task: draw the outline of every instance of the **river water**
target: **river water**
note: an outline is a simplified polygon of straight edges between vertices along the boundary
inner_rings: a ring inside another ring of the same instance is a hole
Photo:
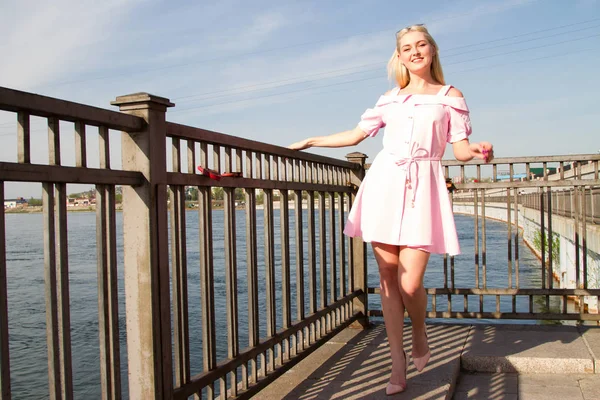
[[[48,398],[47,361],[43,257],[43,222],[41,214],[6,214],[6,232],[9,322],[12,389],[14,399]],[[96,226],[96,213],[78,212],[68,214],[68,228],[73,375],[75,398],[86,399],[99,399],[100,389],[96,252],[95,238]],[[202,349],[199,277],[198,213],[187,212],[187,262],[188,266],[191,370],[192,374],[202,372]],[[487,287],[507,287],[507,226],[503,223],[487,220]],[[455,286],[461,288],[475,287],[474,258],[474,218],[457,214],[455,218],[463,254],[455,258]],[[223,210],[213,210],[216,326],[218,332],[226,332]],[[245,220],[245,210],[237,210],[236,215],[238,269],[240,348],[247,347],[247,334]],[[122,257],[122,214],[117,213],[117,238],[119,269],[119,316],[123,394],[127,398],[125,303]],[[520,288],[538,288],[541,284],[540,263],[521,241],[520,246]],[[260,210],[257,214],[259,276],[259,309],[265,309],[264,233],[262,220],[263,214]],[[443,257],[432,255],[425,278],[426,287],[443,287]],[[281,305],[279,210],[275,210],[275,227],[277,302]],[[291,248],[292,305],[295,305],[295,250],[293,209],[290,214]],[[378,277],[376,264],[369,247],[368,258],[368,283],[370,287],[378,287]],[[218,359],[226,357],[227,336],[219,334],[217,338]],[[501,301],[501,311],[510,311],[513,306],[509,297]],[[478,296],[470,296],[469,310],[478,311]],[[377,296],[371,295],[369,300],[371,309],[381,309]],[[528,309],[528,298],[521,298],[517,303],[518,309],[524,311]],[[495,311],[495,298],[486,299],[486,311]],[[437,310],[446,310],[445,296],[438,296]],[[455,310],[462,310],[463,302],[461,295],[454,300]],[[265,332],[265,320],[261,319],[261,337]],[[308,275],[305,276],[305,291],[308,295]],[[277,327],[281,327],[281,314],[279,309]],[[304,209],[304,225],[307,215]]]

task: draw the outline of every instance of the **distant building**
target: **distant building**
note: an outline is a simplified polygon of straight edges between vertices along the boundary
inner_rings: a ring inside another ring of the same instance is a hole
[[[27,200],[22,197],[19,197],[15,199],[8,199],[4,201],[4,208],[7,209],[15,208],[20,207],[24,207],[28,206],[28,204]]]

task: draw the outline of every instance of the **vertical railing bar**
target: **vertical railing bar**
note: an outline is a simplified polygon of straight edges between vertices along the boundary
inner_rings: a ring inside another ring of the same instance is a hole
[[[245,190],[246,210],[246,228],[247,270],[248,302],[248,346],[252,348],[258,344],[259,338],[259,321],[258,298],[258,280],[257,243],[256,220],[256,193],[255,189],[250,188]],[[249,177],[252,177],[252,168],[254,153],[246,151],[246,172]],[[252,382],[257,382],[258,373],[256,359],[250,360],[250,378]],[[243,389],[247,389],[248,385],[248,373],[243,374]]]
[[[276,331],[275,276],[274,241],[273,200],[273,189],[264,189],[264,233],[265,241],[264,240],[265,249],[266,291],[267,337],[273,337]],[[274,353],[271,347],[267,352],[267,371],[273,371],[275,366],[274,361]],[[270,167],[269,156],[267,155],[265,162],[266,175],[265,179],[270,179]]]
[[[330,287],[329,291],[330,295],[330,304],[334,304],[337,299],[337,290],[338,286],[337,277],[336,242],[335,225],[336,227],[335,214],[335,193],[330,191],[329,196],[329,256],[330,278]],[[336,310],[331,327],[335,326],[335,318],[339,317]]]
[[[238,311],[237,265],[236,248],[235,188],[224,188],[224,204],[225,252],[226,286],[226,305],[228,356],[231,360],[239,355]],[[237,396],[237,370],[233,369],[229,375],[230,379],[230,384],[229,395],[233,397]],[[231,171],[232,165],[231,150],[226,147],[226,170]],[[225,398],[227,398],[228,394],[224,392]]]
[[[339,297],[342,298],[346,295],[346,281],[347,277],[345,253],[346,244],[345,241],[345,235],[343,234],[345,218],[345,206],[344,193],[338,193],[339,206],[338,204],[339,216],[338,224],[339,236],[339,268],[340,272],[339,281]],[[344,322],[348,317],[347,312],[347,307],[344,307],[344,313],[343,318]],[[341,184],[342,180],[340,176],[339,183]]]
[[[475,282],[476,288],[480,288],[480,274],[479,267],[480,269],[479,260],[479,200],[478,198],[479,190],[475,188],[473,195],[474,222],[474,250]]]
[[[42,183],[43,191],[42,195],[43,201],[44,237],[45,290],[46,304],[46,330],[48,361],[49,397],[52,400],[57,400],[62,398],[61,393],[61,372],[59,342],[58,299],[57,291],[56,250],[55,246],[56,240],[54,184],[49,183]]]
[[[320,271],[320,308],[323,309],[327,307],[327,293],[328,289],[327,284],[327,255],[326,232],[325,200],[325,192],[318,192],[319,206],[319,249]],[[327,331],[326,322],[327,318],[323,317],[321,320],[321,335],[324,336]]]
[[[542,280],[542,288],[547,288],[546,272],[545,240],[546,242],[545,221],[545,215],[544,192],[544,187],[539,189],[540,196],[539,200],[540,218],[540,223],[541,231],[540,229],[541,245],[541,258]],[[549,296],[545,295],[546,306],[548,306],[549,300]]]
[[[75,124],[75,149],[76,163],[76,167],[80,167],[87,168],[87,161],[86,128],[85,124],[81,121],[77,121]]]
[[[114,186],[104,185],[98,185],[97,190],[97,224],[96,222],[98,250],[98,290],[101,363],[102,395],[103,399],[117,400],[121,398],[120,339],[119,335],[118,290],[116,215],[116,191]],[[108,128],[101,125],[98,129],[99,137],[99,159],[100,169],[111,169],[110,156],[110,138]]]
[[[30,116],[27,112],[19,111],[17,114],[18,125],[17,128],[17,144],[18,162],[28,164],[31,162],[31,155],[30,132]]]
[[[455,289],[455,270],[454,268],[455,264],[455,260],[454,256],[450,256],[450,285],[451,289]],[[451,312],[452,302],[452,297],[449,293],[447,296],[448,307],[448,311]],[[451,209],[453,209],[454,198],[454,194],[451,192],[449,195]],[[464,176],[464,169],[462,172]]]
[[[354,270],[353,266],[354,260],[353,240],[348,240],[348,283],[346,295],[350,293],[354,290]],[[352,206],[352,193],[348,193],[347,195],[348,213]],[[349,303],[350,311],[350,316],[352,313],[352,302]],[[348,176],[348,182],[351,180]]]
[[[303,229],[303,209],[302,204],[303,202],[301,190],[295,190],[295,213],[296,263],[296,313],[298,321],[303,321],[305,317],[305,311],[304,306],[305,302],[304,279],[304,252]],[[298,352],[304,350],[304,343],[303,332],[301,329],[297,349]]]
[[[97,129],[99,129],[99,158],[100,168],[105,169],[111,169],[110,158],[110,140],[109,131],[107,127],[101,126]]]
[[[272,179],[276,181],[278,180],[282,180],[283,182],[283,176],[285,176],[285,164],[281,169],[281,174],[280,171],[280,161],[279,156],[275,155],[273,155],[273,172]]]
[[[582,252],[583,282],[583,288],[586,289],[588,288],[588,279],[587,256],[587,220],[586,209],[587,211],[586,202],[586,191],[585,187],[581,187],[582,194],[581,201],[582,216],[581,225]]]
[[[171,215],[170,219],[171,239],[171,259],[173,310],[173,324],[175,373],[176,385],[181,386],[189,381],[190,377],[189,342],[189,325],[188,310],[186,249],[185,218],[185,189],[180,186],[169,186],[170,202],[169,209]],[[179,138],[173,137],[171,142],[172,152],[172,169],[174,173],[181,173],[181,142]]]
[[[315,191],[308,191],[308,205],[307,209],[308,215],[308,228],[307,232],[308,238],[308,258],[309,280],[309,314],[311,315],[315,313],[317,308],[317,279],[316,268],[317,270],[316,261],[316,234],[315,211]],[[311,328],[310,337],[314,338],[316,334],[314,330],[316,324],[311,324]],[[313,178],[313,168],[311,164],[311,182]]]
[[[548,275],[548,283],[547,288],[552,289],[554,285],[554,281],[553,276],[554,276],[553,269],[553,232],[552,221],[553,217],[552,196],[551,187],[547,187],[547,204],[548,226]]]
[[[220,173],[222,171],[221,166],[221,147],[218,145],[213,145],[213,168],[216,172]]]
[[[579,194],[579,189],[575,186],[572,191],[573,201],[574,227],[575,257],[575,261],[576,271],[575,269],[576,277],[576,288],[581,289],[580,264],[579,248],[580,228],[580,224],[579,217],[580,213]]]
[[[508,284],[508,288],[513,288],[512,277],[513,272],[512,265],[512,225],[511,210],[512,206],[511,195],[511,188],[507,188],[506,191],[507,200],[506,198],[507,222],[507,250]],[[512,170],[512,163],[511,165],[511,172]],[[512,173],[511,175],[511,182],[512,180]]]
[[[235,188],[228,187],[223,189],[224,202],[225,275],[226,279],[226,309],[227,331],[227,345],[228,357],[231,359],[236,357],[239,352],[238,323],[237,296],[237,270],[235,228]],[[229,395],[233,396],[237,396],[237,369],[233,369],[229,374],[230,384],[228,393],[227,377],[223,376],[220,382],[222,389],[221,394],[221,398],[226,399]],[[231,172],[233,165],[232,151],[231,147],[227,146],[224,149],[225,160],[224,164],[225,172]]]
[[[291,324],[292,319],[291,314],[291,300],[290,251],[289,198],[289,194],[288,190],[280,190],[280,230],[281,251],[282,305],[282,328],[287,329]],[[283,167],[281,171],[280,178],[285,181],[288,179],[288,161],[283,160]],[[288,348],[289,350],[289,342],[286,338],[282,343],[286,351],[280,352],[280,357],[289,357]]]
[[[514,198],[514,223],[515,227],[514,250],[515,272],[516,288],[518,289],[520,286],[520,277],[519,254],[519,199],[520,195],[519,194],[518,189],[515,189]],[[513,295],[513,304],[515,304],[516,299]],[[516,309],[513,310],[516,312]]]
[[[0,400],[11,400],[11,380],[10,365],[9,342],[8,307],[7,300],[7,277],[6,254],[6,224],[4,206],[0,210]],[[5,200],[4,191],[4,181],[0,182],[0,201],[3,205]]]
[[[561,161],[559,165],[560,171],[560,180],[564,180],[564,162]]]
[[[116,211],[115,190],[113,186],[97,185],[96,226],[97,231],[98,283],[99,323],[102,399],[121,399],[120,345],[119,340],[118,295],[116,228]],[[106,162],[101,154],[100,158],[101,164]],[[104,151],[101,144],[100,153]]]
[[[190,174],[194,174],[196,170],[196,142],[192,140],[188,139],[187,142],[187,159],[188,167],[187,172]]]
[[[71,341],[70,312],[69,285],[68,246],[67,219],[67,188],[65,183],[56,184],[56,192],[58,200],[57,204],[56,225],[58,240],[56,243],[57,247],[56,258],[57,256],[57,290],[59,333],[60,363],[61,369],[62,399],[73,399]]]
[[[49,156],[49,165],[60,165],[61,161],[60,152],[60,142],[59,121],[57,118],[51,117],[48,120],[48,134]]]
[[[271,180],[271,155],[269,154],[264,154],[264,179],[267,180]]]
[[[215,368],[216,364],[216,342],[215,319],[214,288],[213,246],[212,233],[212,199],[210,187],[199,187],[198,205],[199,214],[200,267],[201,297],[202,319],[203,365],[204,371],[209,371]],[[201,142],[200,147],[200,159],[201,165],[208,166],[208,151],[206,142]],[[211,400],[214,396],[214,384],[210,384],[207,388],[207,395]]]
[[[486,190],[485,187],[482,191],[482,206],[481,210],[482,218],[482,262],[483,288],[486,289],[487,287],[487,248],[486,225],[486,207],[485,209],[486,201]]]

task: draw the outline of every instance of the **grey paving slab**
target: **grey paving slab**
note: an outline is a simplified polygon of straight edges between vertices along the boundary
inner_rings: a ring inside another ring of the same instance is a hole
[[[519,385],[528,385],[539,386],[554,387],[556,386],[579,387],[579,381],[587,377],[592,377],[595,375],[589,374],[520,374],[518,377]]]
[[[455,392],[452,398],[454,400],[467,400],[465,399],[474,400],[519,400],[518,394],[512,393],[505,393],[495,392],[491,393],[482,391],[476,388],[466,392]]]
[[[478,393],[487,393],[492,395],[501,393],[510,394],[518,394],[518,376],[514,373],[462,373],[459,378],[456,388],[456,392],[468,392],[475,391]]]
[[[600,375],[598,374],[592,375],[594,376],[587,375],[581,378],[579,381],[580,388],[582,392],[583,396],[585,400],[600,400]]]
[[[519,391],[518,395],[520,400],[546,400],[550,399],[571,400],[584,400],[582,392],[579,387],[565,386],[543,386],[537,385],[519,384]]]
[[[581,334],[582,334],[585,341],[589,347],[591,353],[594,359],[595,369],[595,373],[600,375],[600,327],[580,327]]]
[[[475,325],[471,330],[462,357],[462,368],[469,371],[488,372],[555,373],[590,373],[594,371],[594,362],[589,350],[577,328],[572,326],[538,325]]]
[[[385,389],[391,370],[391,362],[384,325],[376,325],[372,328],[359,333],[344,331],[330,342],[319,349],[254,397],[267,400],[280,399],[387,399],[450,399],[457,378],[460,372],[460,355],[470,327],[451,327],[447,332],[444,326],[431,326],[428,331],[432,352],[432,358],[423,372],[418,373],[411,362],[408,371],[408,387],[406,391],[394,396],[385,396]],[[405,328],[405,350],[410,353],[410,326]]]

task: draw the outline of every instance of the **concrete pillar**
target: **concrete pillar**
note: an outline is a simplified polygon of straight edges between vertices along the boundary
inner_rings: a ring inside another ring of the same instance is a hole
[[[353,301],[353,307],[354,311],[358,311],[363,313],[363,317],[351,326],[357,328],[367,328],[369,325],[368,311],[367,274],[366,245],[361,238],[352,238],[353,262],[352,268],[353,270],[353,290],[362,290],[363,294],[357,297]],[[358,189],[365,175],[365,163],[367,155],[357,152],[346,154],[347,161],[358,164],[360,168],[355,169],[352,174],[350,183]],[[356,191],[352,195],[352,203],[355,203]]]
[[[124,170],[141,172],[147,180],[143,185],[137,187],[123,186],[123,234],[129,385],[129,398],[134,399],[163,399],[172,398],[173,388],[169,282],[166,165],[166,109],[175,105],[167,99],[144,93],[137,93],[118,97],[111,104],[119,107],[122,112],[143,118],[146,122],[145,128],[137,132],[122,132],[122,166]]]

